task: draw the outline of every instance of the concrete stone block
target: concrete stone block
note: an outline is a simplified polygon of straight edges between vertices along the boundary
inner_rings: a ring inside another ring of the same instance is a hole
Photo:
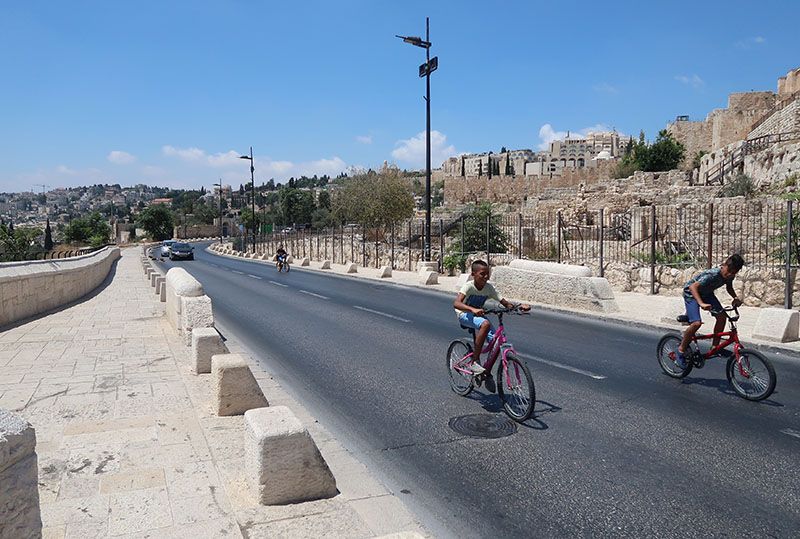
[[[420,279],[420,283],[424,285],[429,285],[438,284],[438,271],[422,271],[419,273]]]
[[[181,303],[182,307],[181,312],[181,332],[186,346],[191,346],[191,337],[192,331],[196,328],[204,328],[213,327],[214,323],[211,298],[204,295],[199,297],[181,297]]]
[[[320,269],[331,269],[331,261],[329,260],[323,260],[321,264]]]
[[[19,416],[7,410],[0,409],[0,486],[0,538],[42,537],[42,524],[39,506],[37,454],[35,453],[36,439],[34,428]]]
[[[212,356],[211,363],[212,387],[212,406],[216,415],[223,416],[240,415],[251,409],[269,406],[268,402],[244,359],[237,354],[220,354]]]
[[[506,266],[501,266],[493,269],[492,280],[497,288],[502,291],[504,296],[525,301],[563,306],[570,308],[601,312],[615,312],[619,310],[612,290],[606,278],[580,276],[528,270]]]
[[[162,287],[165,287],[165,277],[160,275],[156,277],[155,282],[155,294],[160,296]]]
[[[773,308],[762,308],[756,321],[752,335],[753,338],[775,342],[788,342],[797,341],[800,330],[800,312],[785,309]]]
[[[211,369],[212,356],[217,355],[226,354],[229,352],[221,336],[215,328],[211,327],[207,328],[196,328],[192,330],[192,362],[195,373],[199,374],[210,373]]]
[[[286,259],[287,263],[292,264],[294,263],[294,259],[292,255],[287,255]]]
[[[383,266],[379,269],[378,276],[380,278],[388,278],[392,277],[392,268],[389,266]]]
[[[456,290],[460,290],[466,283],[473,280],[472,274],[470,273],[463,273],[458,276],[458,278],[456,282]]]
[[[160,290],[160,302],[166,302],[167,298],[167,291],[166,282],[164,282],[161,287]]]
[[[268,253],[264,253],[261,257],[262,262],[263,261],[267,261],[270,260],[271,257]]]
[[[290,410],[284,406],[252,409],[245,412],[245,468],[252,493],[261,504],[270,505],[293,503],[331,497],[337,494],[336,482],[328,466],[308,432]]]
[[[425,261],[421,261],[417,263],[417,272],[421,274],[425,272],[438,270],[438,263],[436,262]]]
[[[301,259],[300,264],[302,266],[308,266],[310,265],[310,261],[308,257],[305,257]]]
[[[150,281],[151,287],[155,287],[156,283],[156,279],[162,275],[158,272],[153,272],[150,277]]]
[[[349,263],[346,267],[345,271],[347,272],[345,273],[357,273],[357,265],[354,263]]]
[[[538,261],[518,259],[514,259],[508,264],[511,268],[548,273],[571,275],[581,277],[592,277],[592,272],[590,268],[583,266],[565,264],[561,264],[556,262]]]

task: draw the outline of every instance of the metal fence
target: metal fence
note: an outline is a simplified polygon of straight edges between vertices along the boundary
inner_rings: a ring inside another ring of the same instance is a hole
[[[786,301],[787,309],[791,302],[791,273],[800,268],[800,212],[791,200],[749,201],[744,200],[692,205],[638,206],[622,211],[591,209],[564,211],[542,211],[531,214],[495,215],[480,221],[469,214],[459,214],[448,219],[433,219],[431,229],[431,260],[436,262],[442,272],[444,256],[452,253],[474,258],[484,258],[492,265],[504,265],[517,258],[575,264],[596,263],[601,277],[608,262],[621,262],[651,269],[651,286],[655,286],[656,267],[711,267],[722,262],[732,253],[741,253],[749,267],[785,270]],[[416,270],[416,262],[424,260],[425,222],[419,218],[384,228],[372,228],[356,225],[315,229],[311,228],[256,237],[256,251],[274,253],[279,244],[296,257],[306,257],[319,260],[327,259],[335,263],[356,262],[367,268],[389,265],[394,269]],[[234,239],[239,250],[252,250],[252,236]]]

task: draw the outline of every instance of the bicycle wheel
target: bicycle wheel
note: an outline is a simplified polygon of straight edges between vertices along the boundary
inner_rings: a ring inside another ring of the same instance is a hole
[[[289,264],[285,262],[284,264],[284,268],[287,273],[288,273],[290,269],[290,265]]]
[[[507,414],[515,421],[522,422],[530,418],[534,410],[535,398],[535,388],[533,380],[527,365],[519,360],[513,352],[507,352],[505,362],[501,361],[497,371],[497,378],[496,383],[499,397]]]
[[[740,362],[736,360],[735,354],[729,358],[726,367],[726,372],[729,383],[738,395],[748,400],[755,401],[763,400],[771,395],[776,385],[776,376],[775,371],[770,361],[760,353],[755,351],[740,349]]]
[[[691,361],[687,358],[687,366],[684,370],[678,366],[674,358],[677,353],[679,345],[681,341],[681,336],[677,334],[667,334],[661,338],[657,346],[657,359],[662,369],[668,376],[679,379],[687,376],[692,369]]]
[[[464,359],[466,355],[473,351],[473,344],[467,339],[458,339],[451,342],[448,349],[446,358],[451,388],[458,395],[465,396],[473,390],[472,375],[469,371],[468,361]]]

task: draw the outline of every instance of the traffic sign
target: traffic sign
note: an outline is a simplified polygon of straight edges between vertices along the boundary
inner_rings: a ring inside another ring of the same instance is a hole
[[[438,57],[432,57],[430,61],[423,64],[419,66],[419,77],[424,77],[438,68]]]

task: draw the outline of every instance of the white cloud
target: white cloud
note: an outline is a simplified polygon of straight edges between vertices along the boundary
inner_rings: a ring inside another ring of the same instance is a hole
[[[609,83],[603,83],[599,84],[592,87],[595,92],[600,93],[614,94],[618,94],[619,92],[617,88],[608,84]]]
[[[410,139],[397,141],[395,149],[391,153],[393,158],[400,162],[407,163],[420,168],[424,167],[426,163],[426,139],[425,132],[421,132],[416,136]],[[431,133],[431,161],[432,167],[436,167],[450,157],[458,155],[458,153],[453,145],[447,145],[446,135],[434,129]]]
[[[690,86],[694,88],[699,88],[705,85],[705,81],[696,74],[693,74],[691,77],[679,75],[674,77],[677,81]]]
[[[736,42],[735,47],[740,49],[747,50],[752,48],[756,46],[764,45],[767,43],[767,39],[761,36],[757,36],[739,40],[741,41]]]
[[[107,160],[112,163],[122,165],[129,164],[133,163],[136,159],[136,157],[129,153],[124,151],[118,151],[114,150],[116,151],[111,151],[107,157]]]
[[[372,142],[372,137],[370,136],[357,136],[356,138],[357,142],[361,143],[362,144],[371,144]]]

